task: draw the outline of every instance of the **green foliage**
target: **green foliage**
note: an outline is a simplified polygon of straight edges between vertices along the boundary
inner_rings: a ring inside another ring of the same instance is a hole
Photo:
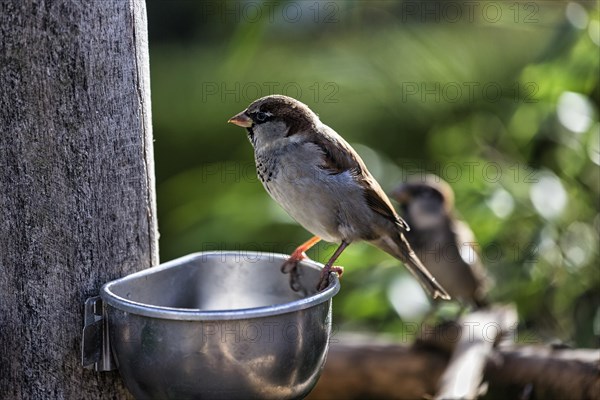
[[[218,10],[219,2],[173,2],[149,1],[152,93],[162,261],[197,251],[219,249],[270,251],[288,253],[310,236],[271,200],[255,177],[252,150],[242,130],[226,124],[227,119],[247,106],[254,98],[272,93],[288,94],[303,101],[319,114],[321,119],[353,143],[385,190],[390,190],[407,177],[425,170],[444,177],[455,190],[458,213],[473,228],[493,283],[490,296],[497,302],[516,302],[526,334],[520,338],[561,339],[582,346],[597,346],[600,335],[599,206],[600,185],[599,60],[599,15],[592,2],[565,15],[565,2],[501,4],[502,16],[498,21],[476,10],[471,21],[465,9],[456,23],[438,9],[439,18],[411,12],[406,6],[424,4],[416,2],[301,2],[304,18],[295,23],[280,13],[290,2],[281,2],[274,8],[273,19],[264,7],[260,18],[244,14],[244,3],[230,3],[229,14]],[[391,257],[364,244],[352,244],[338,262],[346,268],[342,292],[335,298],[335,321],[345,328],[384,331],[403,335],[406,329],[391,305],[389,283],[407,274]],[[308,255],[325,263],[334,247],[321,244]],[[581,21],[582,9],[588,21]]]

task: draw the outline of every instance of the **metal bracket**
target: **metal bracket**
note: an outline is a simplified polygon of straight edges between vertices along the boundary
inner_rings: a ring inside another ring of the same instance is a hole
[[[103,303],[100,296],[96,296],[87,299],[85,303],[84,314],[84,324],[81,347],[81,355],[82,365],[87,368],[97,371],[109,371],[117,369],[111,353],[109,337],[108,322],[104,310]]]

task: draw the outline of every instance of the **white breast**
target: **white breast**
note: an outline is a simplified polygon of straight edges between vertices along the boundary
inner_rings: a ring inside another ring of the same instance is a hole
[[[277,201],[287,213],[306,229],[326,241],[331,242],[340,242],[343,238],[347,238],[351,229],[346,223],[346,213],[350,212],[349,204],[354,201],[358,201],[362,194],[361,190],[355,182],[349,172],[333,175],[329,174],[319,167],[322,161],[317,147],[310,143],[305,143],[295,152],[284,152],[277,160],[280,167],[271,181],[263,183],[273,199]]]

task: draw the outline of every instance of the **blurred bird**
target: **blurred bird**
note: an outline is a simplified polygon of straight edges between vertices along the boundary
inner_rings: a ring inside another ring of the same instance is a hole
[[[411,228],[406,237],[418,256],[438,281],[448,292],[452,298],[480,308],[488,304],[485,298],[487,278],[475,248],[476,243],[474,234],[466,223],[455,218],[453,214],[454,194],[450,186],[440,178],[434,175],[426,175],[421,179],[404,183],[392,192],[391,197],[398,201],[401,214]]]
[[[424,288],[434,298],[450,299],[448,295],[427,270],[412,250],[405,237],[408,227],[395,211],[388,198],[354,149],[332,129],[321,122],[316,114],[304,104],[288,96],[272,95],[257,99],[243,111],[231,118],[228,122],[246,128],[248,136],[254,148],[257,175],[272,198],[280,204],[287,213],[315,236],[295,250],[282,267],[282,271],[295,274],[298,262],[306,257],[305,251],[321,240],[340,244],[322,271],[317,290],[322,290],[328,286],[330,271],[342,272],[332,264],[350,243],[364,240],[385,251],[403,262]]]

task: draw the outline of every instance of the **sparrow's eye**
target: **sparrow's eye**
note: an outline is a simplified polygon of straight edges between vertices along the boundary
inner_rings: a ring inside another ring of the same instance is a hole
[[[268,114],[264,112],[260,112],[260,111],[255,114],[255,120],[258,122],[264,122],[267,120],[268,116]]]

